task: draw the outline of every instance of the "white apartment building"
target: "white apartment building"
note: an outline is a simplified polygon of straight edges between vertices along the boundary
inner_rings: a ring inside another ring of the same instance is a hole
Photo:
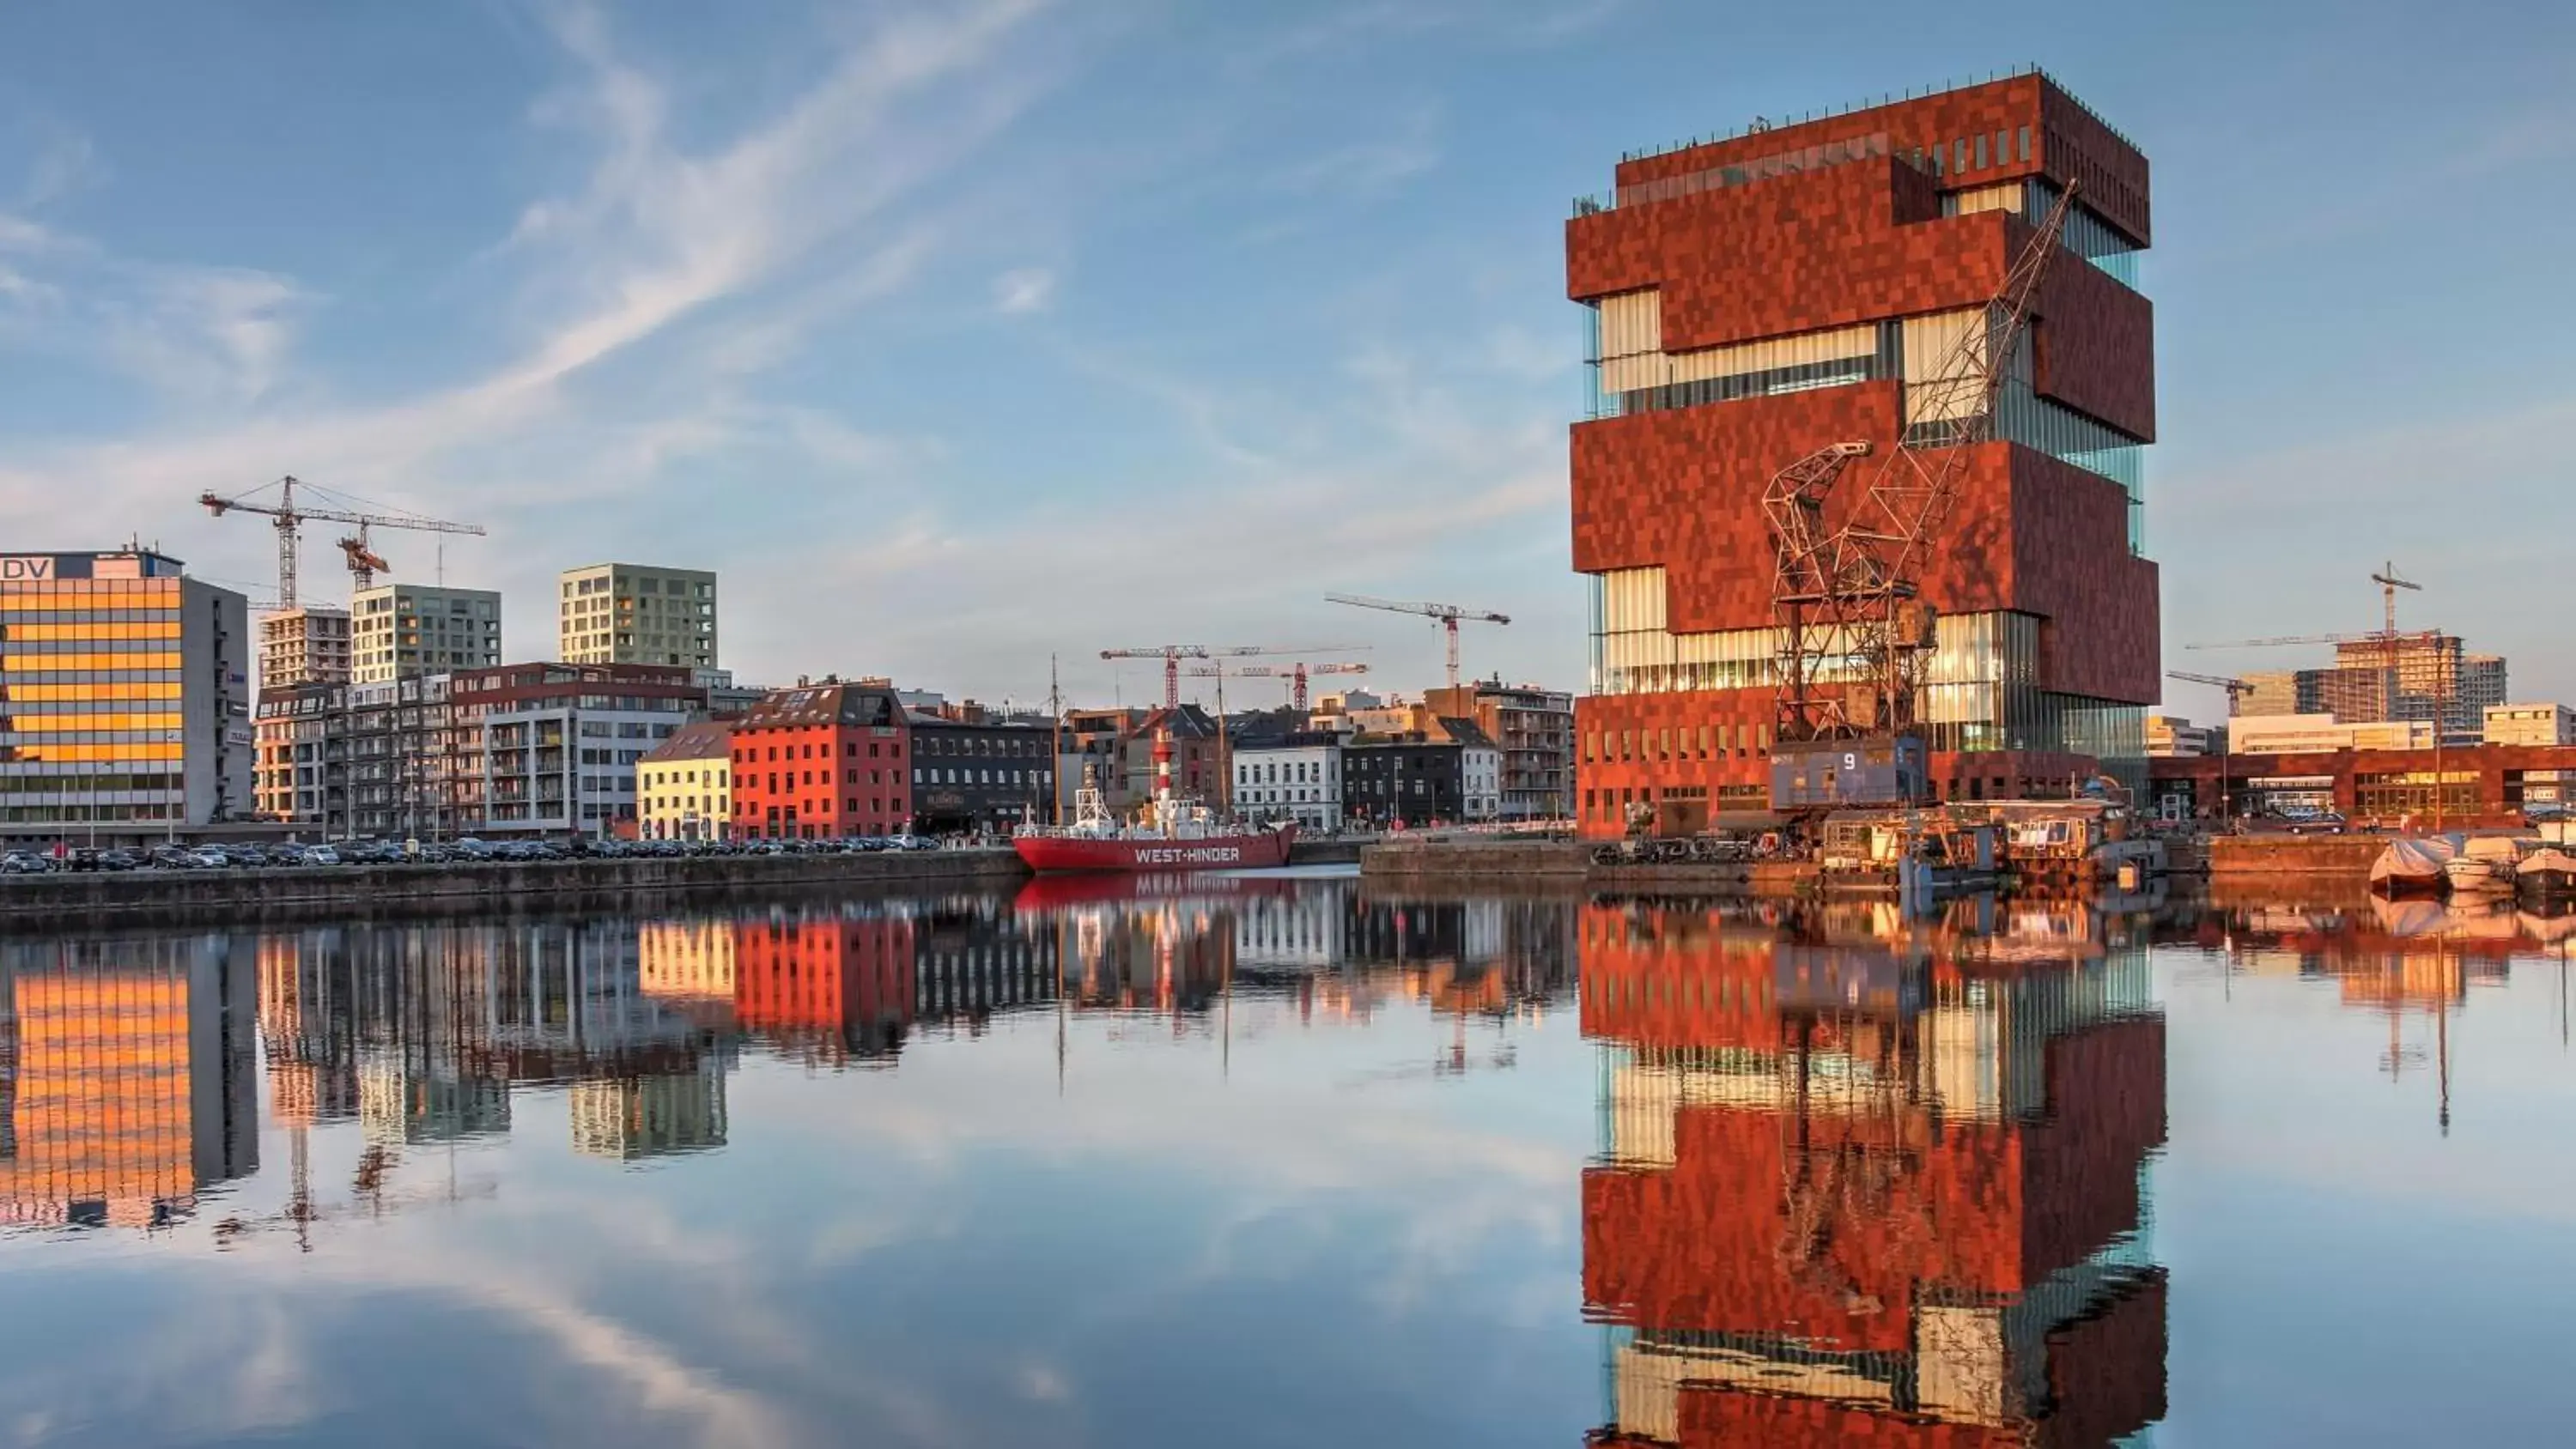
[[[718,667],[717,576],[714,572],[606,562],[565,571],[560,577],[558,656],[564,662],[594,664],[646,664],[708,670]]]
[[[350,680],[356,683],[377,683],[425,674],[497,666],[501,661],[501,597],[497,591],[399,583],[362,590],[352,597]]]
[[[308,684],[345,683],[350,678],[352,636],[350,611],[322,606],[301,606],[263,614],[259,620],[259,688],[263,690],[290,688]]]
[[[1468,822],[1489,822],[1501,819],[1503,803],[1502,774],[1502,750],[1481,736],[1472,740],[1462,739],[1462,811]]]
[[[1342,819],[1341,743],[1338,736],[1324,731],[1290,734],[1274,741],[1241,745],[1232,751],[1234,780],[1231,801],[1236,816],[1258,822],[1294,821],[1303,831],[1338,832]]]
[[[685,669],[543,663],[475,672],[455,682],[450,702],[478,720],[483,813],[489,834],[615,834],[638,821],[638,764],[705,708],[705,691],[691,684]]]
[[[2484,709],[2482,740],[2490,745],[2533,746],[2564,746],[2576,743],[2576,712],[2561,704],[2544,702],[2492,705]]]
[[[2217,750],[2221,737],[2218,729],[2194,725],[2186,718],[2164,715],[2148,715],[2144,721],[2144,741],[2147,755],[2152,758],[2180,758],[2205,756]]]

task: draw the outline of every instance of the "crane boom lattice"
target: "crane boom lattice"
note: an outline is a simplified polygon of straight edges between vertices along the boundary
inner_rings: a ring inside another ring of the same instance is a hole
[[[297,608],[301,524],[309,520],[355,524],[358,533],[339,540],[358,590],[372,586],[374,573],[390,566],[370,548],[369,528],[388,528],[437,533],[485,536],[483,526],[436,519],[416,514],[327,506],[309,506],[300,500],[298,490],[322,497],[327,505],[335,500],[360,505],[366,501],[335,494],[288,475],[277,480],[275,502],[259,499],[265,488],[228,498],[206,490],[198,501],[215,517],[234,512],[270,517],[278,539],[278,606],[281,610]]]
[[[1450,604],[1393,600],[1353,594],[1327,593],[1326,601],[1351,606],[1423,616],[1441,625],[1446,633],[1446,675],[1448,688],[1458,687],[1460,673],[1459,624],[1462,620],[1507,625],[1511,622],[1509,615]]]

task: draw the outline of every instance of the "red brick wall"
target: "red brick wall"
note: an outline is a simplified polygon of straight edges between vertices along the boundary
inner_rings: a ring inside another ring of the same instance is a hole
[[[770,807],[780,807],[782,830],[786,806],[796,809],[796,829],[785,834],[824,837],[893,833],[904,828],[910,816],[910,752],[907,731],[886,738],[865,727],[815,726],[737,728],[732,741],[733,834],[740,839],[762,838],[771,830]]]
[[[2094,192],[2087,203],[2142,245],[2150,243],[2149,166],[2145,157],[2057,87],[2036,76],[2023,76],[1868,108],[1621,163],[1615,178],[1622,185],[1681,175],[1722,164],[1747,162],[1833,141],[1887,134],[1894,148],[1927,148],[1966,136],[2035,126],[2033,161],[2005,163],[1990,155],[1988,167],[1943,176],[1944,183],[1967,188],[2036,173],[2062,184],[2075,180]]]
[[[1882,382],[1580,423],[1572,430],[1572,561],[1582,573],[1661,564],[1667,571],[1667,627],[1681,633],[1770,626],[1774,562],[1760,500],[1773,472],[1809,450],[1840,438],[1872,438],[1880,452],[1846,470],[1825,510],[1831,528],[1862,504],[1896,434],[1897,384]],[[1946,614],[2012,609],[2043,616],[2055,624],[2043,646],[2042,687],[2144,704],[2161,698],[2157,567],[2128,552],[2128,496],[2118,484],[2016,444],[1990,443],[1971,447],[1958,476],[1955,505],[1920,573],[1923,596]]]

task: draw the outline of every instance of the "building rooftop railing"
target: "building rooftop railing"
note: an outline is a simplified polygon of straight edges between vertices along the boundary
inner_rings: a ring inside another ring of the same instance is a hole
[[[1578,217],[1630,206],[1644,205],[1738,186],[1778,176],[1810,172],[1872,159],[1890,157],[1928,175],[1938,174],[1920,155],[1892,146],[1887,132],[1876,132],[1869,135],[1819,143],[1742,161],[1724,163],[1669,177],[1620,186],[1607,194],[1576,198],[1573,214]]]
[[[1761,117],[1734,131],[1687,138],[1662,145],[1623,152],[1622,163],[1656,157],[1698,146],[1716,144],[1767,131],[1972,88],[2002,80],[2036,76],[2046,81],[2120,141],[2138,150],[2135,142],[2077,97],[2070,88],[2036,63],[1990,72],[1982,78],[1972,75],[1905,91],[1885,93],[1877,100],[1864,99],[1837,107],[1775,118]]]

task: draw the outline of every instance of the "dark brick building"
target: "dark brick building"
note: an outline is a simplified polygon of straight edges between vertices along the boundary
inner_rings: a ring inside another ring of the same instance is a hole
[[[909,720],[914,752],[915,829],[930,834],[1009,831],[1025,821],[1048,822],[1054,809],[1054,732],[1050,723],[956,718],[916,711]]]
[[[2065,255],[2050,268],[1985,442],[1963,444],[1954,503],[1921,572],[1922,597],[1939,612],[1938,642],[1918,705],[1942,793],[1969,796],[2047,791],[2103,765],[2143,783],[2142,707],[2159,699],[2157,567],[2142,555],[2139,465],[2156,428],[2151,305],[2136,286],[2135,255],[2149,244],[2148,163],[2138,150],[2047,77],[2036,73],[1623,160],[1612,196],[1580,203],[1567,229],[1568,294],[1594,313],[1594,407],[1571,437],[1573,563],[1592,578],[1591,679],[1577,710],[1578,813],[1590,833],[1617,833],[1628,802],[1685,803],[1683,814],[1761,804],[1778,703],[1772,550],[1760,499],[1774,473],[1821,446],[1864,439],[1874,448],[1827,503],[1826,526],[1836,527],[1901,440],[1922,445],[1961,420],[1927,411],[1945,393],[1930,372],[1976,329],[2039,218],[2076,182]]]

